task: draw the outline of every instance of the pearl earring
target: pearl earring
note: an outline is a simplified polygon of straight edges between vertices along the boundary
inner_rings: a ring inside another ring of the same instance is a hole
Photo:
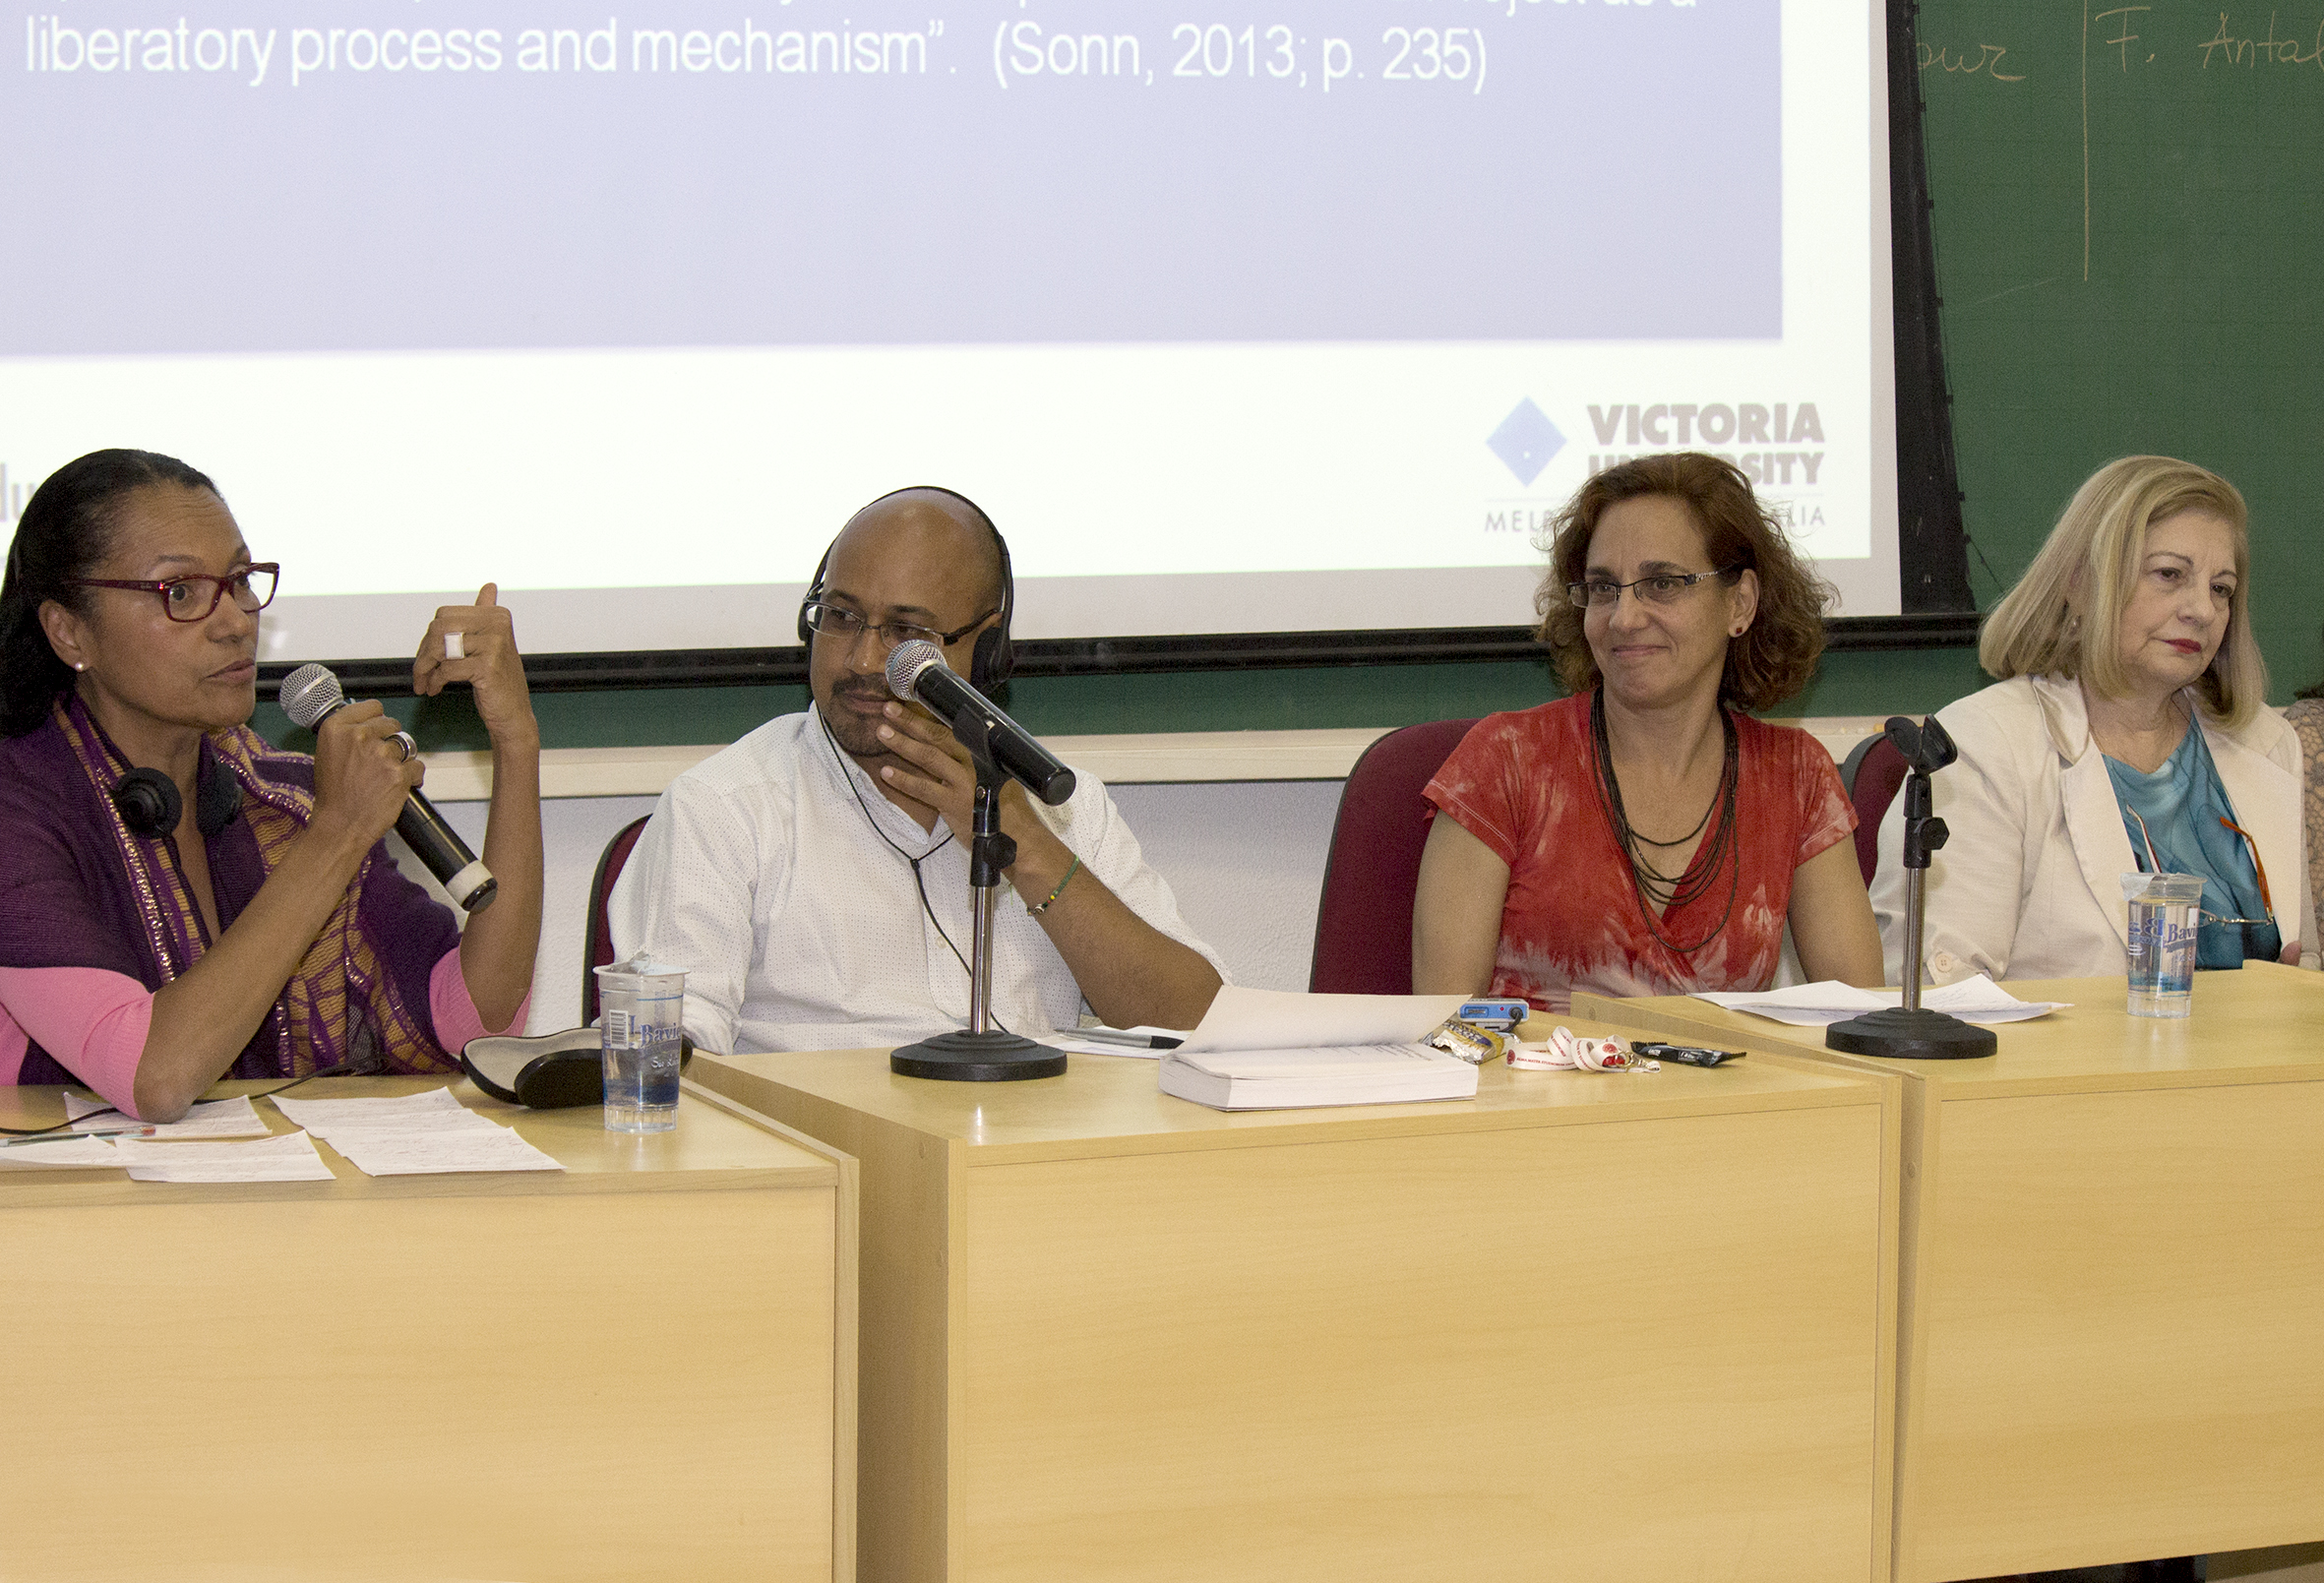
[[[75,662],[72,668],[78,673],[85,670],[85,662]]]

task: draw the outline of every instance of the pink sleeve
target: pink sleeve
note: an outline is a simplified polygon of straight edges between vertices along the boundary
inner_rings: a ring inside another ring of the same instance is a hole
[[[467,1042],[491,1034],[504,1034],[522,1028],[529,1005],[529,990],[521,1000],[504,1028],[486,1028],[466,987],[459,960],[459,950],[457,944],[439,959],[430,975],[430,1009],[434,1032],[445,1050],[457,1057]]]
[[[151,1026],[153,995],[137,980],[108,970],[83,967],[0,968],[0,1078],[15,1082],[31,1043],[34,1041],[118,1110],[142,1121],[134,1105],[134,1080]]]

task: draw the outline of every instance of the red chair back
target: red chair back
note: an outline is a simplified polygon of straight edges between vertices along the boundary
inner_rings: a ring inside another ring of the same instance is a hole
[[[607,845],[597,865],[589,888],[584,934],[581,981],[581,1023],[585,1026],[595,1021],[599,1008],[598,987],[593,968],[611,964],[615,957],[606,911],[610,893],[648,821],[642,816],[621,828]]]
[[[1878,737],[1864,750],[1849,790],[1859,821],[1854,836],[1861,873],[1868,887],[1877,869],[1878,826],[1909,773],[1909,761],[1885,737]]]
[[[1411,994],[1412,909],[1428,822],[1421,791],[1477,721],[1458,718],[1404,727],[1379,738],[1361,756],[1345,782],[1329,849],[1317,919],[1309,989],[1315,993]]]

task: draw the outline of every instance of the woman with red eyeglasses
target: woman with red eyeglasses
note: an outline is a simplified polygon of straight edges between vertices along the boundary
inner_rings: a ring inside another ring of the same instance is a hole
[[[0,586],[0,1082],[87,1084],[130,1117],[174,1121],[218,1077],[293,1077],[343,1065],[388,1071],[454,1071],[461,1043],[522,1022],[538,939],[542,865],[538,798],[539,739],[509,619],[488,584],[476,605],[440,609],[414,662],[415,693],[467,681],[493,743],[496,778],[484,859],[500,885],[493,905],[473,915],[463,937],[448,909],[399,873],[382,840],[423,773],[410,740],[375,701],[344,706],[320,725],[314,757],[279,751],[247,727],[255,705],[260,614],[273,595],[277,568],[255,560],[212,480],[181,461],[149,453],[111,449],[80,457],[50,476],[25,507]]]

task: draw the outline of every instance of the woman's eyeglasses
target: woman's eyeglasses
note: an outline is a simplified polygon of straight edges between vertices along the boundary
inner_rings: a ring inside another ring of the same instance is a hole
[[[1697,584],[1715,578],[1727,578],[1744,569],[1739,565],[1706,573],[1654,575],[1623,583],[1601,579],[1572,582],[1564,585],[1568,600],[1576,608],[1611,607],[1617,604],[1622,590],[1629,589],[1642,602],[1659,605],[1672,605]]]
[[[159,580],[135,580],[85,578],[66,579],[68,585],[153,592],[160,597],[165,614],[171,621],[190,624],[206,621],[229,593],[240,610],[253,614],[265,608],[275,595],[279,571],[278,563],[256,563],[224,576],[191,574]]]

